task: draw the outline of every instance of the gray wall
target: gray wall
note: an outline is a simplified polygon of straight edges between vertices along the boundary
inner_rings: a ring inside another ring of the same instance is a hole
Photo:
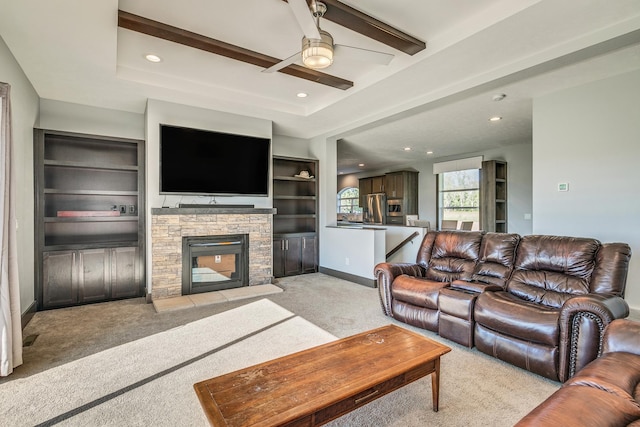
[[[38,119],[38,95],[9,50],[2,38],[0,38],[0,81],[11,85],[10,95],[12,114],[13,150],[16,178],[16,215],[18,224],[17,238],[21,310],[23,314],[34,302],[34,212],[33,147],[33,129]]]
[[[535,233],[595,237],[604,242],[622,241],[631,245],[633,253],[627,284],[626,298],[631,308],[640,309],[640,203],[640,169],[638,163],[640,156],[640,70],[616,77],[595,82],[541,97],[534,102],[533,187],[533,228]],[[569,183],[569,192],[557,192],[557,183]]]

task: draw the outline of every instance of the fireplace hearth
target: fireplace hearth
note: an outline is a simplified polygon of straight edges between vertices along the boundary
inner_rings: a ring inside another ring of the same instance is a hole
[[[235,288],[249,285],[249,234],[236,234],[234,235],[195,236],[182,237],[182,249],[182,294],[184,295]]]

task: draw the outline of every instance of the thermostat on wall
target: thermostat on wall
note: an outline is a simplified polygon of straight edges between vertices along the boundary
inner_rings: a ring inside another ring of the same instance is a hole
[[[564,192],[569,191],[569,183],[558,183],[558,191],[560,192]]]

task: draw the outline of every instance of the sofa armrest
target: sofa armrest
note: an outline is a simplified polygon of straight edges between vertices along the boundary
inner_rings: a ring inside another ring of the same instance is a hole
[[[603,347],[603,353],[618,352],[625,352],[640,355],[640,322],[636,322],[626,319],[615,319],[605,328]]]
[[[616,296],[592,294],[573,297],[566,301],[561,310],[560,317],[559,376],[560,381],[565,381],[574,375],[579,370],[601,354],[605,327],[615,319],[627,317],[629,313],[629,307],[623,298]]]
[[[489,291],[500,291],[504,290],[501,286],[489,283],[473,280],[468,281],[466,280],[456,280],[451,283],[451,288],[461,289],[465,291],[477,293],[481,293]]]
[[[425,270],[423,267],[417,264],[405,263],[378,263],[374,269],[374,276],[376,277],[382,309],[385,315],[392,317],[392,313],[391,302],[392,302],[391,289],[392,284],[396,277],[405,274],[415,277],[423,277]]]

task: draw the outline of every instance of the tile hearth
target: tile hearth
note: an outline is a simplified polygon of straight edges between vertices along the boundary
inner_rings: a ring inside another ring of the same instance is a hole
[[[188,295],[178,297],[161,299],[153,301],[154,309],[159,313],[185,309],[226,302],[268,295],[283,292],[283,289],[272,284],[260,285],[236,288],[211,292]]]

